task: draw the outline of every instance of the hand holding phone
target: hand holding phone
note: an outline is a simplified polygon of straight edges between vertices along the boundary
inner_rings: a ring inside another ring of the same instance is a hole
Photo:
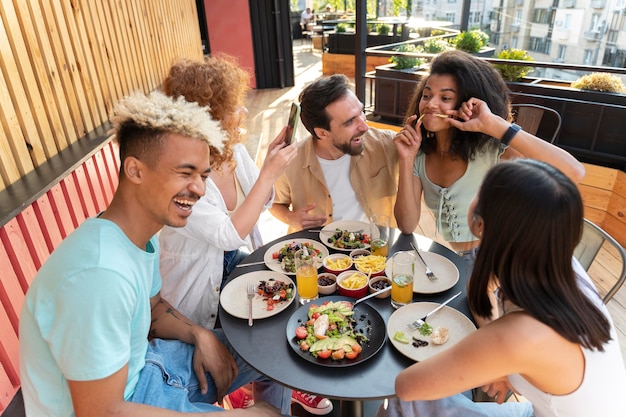
[[[286,134],[285,143],[289,146],[295,139],[295,134],[298,121],[300,114],[301,109],[299,105],[295,103],[292,103],[289,117],[288,122],[288,126]]]

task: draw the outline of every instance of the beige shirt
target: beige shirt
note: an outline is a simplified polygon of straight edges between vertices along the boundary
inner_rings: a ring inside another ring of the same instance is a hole
[[[370,128],[364,136],[364,150],[360,155],[351,157],[350,166],[350,181],[358,200],[368,217],[374,214],[384,214],[390,217],[392,226],[396,227],[396,223],[393,212],[397,192],[398,170],[398,157],[393,138],[397,132]],[[328,219],[325,225],[334,221],[332,199],[325,180],[324,174],[315,153],[312,136],[298,145],[298,154],[285,171],[278,179],[275,184],[276,193],[274,203],[289,205],[295,211],[315,202],[316,206],[310,214],[325,215]],[[297,231],[289,226],[289,233]]]

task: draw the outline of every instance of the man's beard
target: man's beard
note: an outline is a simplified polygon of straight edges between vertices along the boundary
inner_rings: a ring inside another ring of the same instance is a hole
[[[361,142],[358,147],[353,146],[352,144],[352,140],[351,139],[348,143],[338,144],[333,144],[334,146],[345,154],[347,154],[351,156],[356,156],[361,154],[364,148],[363,136],[361,136]]]

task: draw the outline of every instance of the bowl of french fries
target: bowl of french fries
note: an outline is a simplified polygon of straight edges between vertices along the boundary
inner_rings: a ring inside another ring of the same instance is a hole
[[[356,298],[360,298],[366,296],[368,292],[368,281],[369,279],[367,275],[359,271],[349,270],[338,275],[337,280],[338,293],[341,295]]]
[[[358,271],[368,274],[373,277],[385,274],[386,262],[387,258],[384,256],[374,255],[370,255],[360,256],[353,260],[355,267]]]
[[[352,268],[353,264],[353,260],[348,255],[344,254],[331,254],[323,259],[323,266],[325,271],[333,274],[337,275]]]

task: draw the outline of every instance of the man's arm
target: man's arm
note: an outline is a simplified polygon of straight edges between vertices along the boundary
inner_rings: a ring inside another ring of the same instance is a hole
[[[218,399],[223,398],[238,374],[237,364],[228,350],[217,338],[213,333],[195,324],[166,301],[158,294],[151,298],[152,320],[149,337],[151,338],[172,339],[179,340],[195,346],[193,362],[193,368],[199,383],[202,393],[206,392],[208,385],[205,373],[209,372],[216,385]]]

